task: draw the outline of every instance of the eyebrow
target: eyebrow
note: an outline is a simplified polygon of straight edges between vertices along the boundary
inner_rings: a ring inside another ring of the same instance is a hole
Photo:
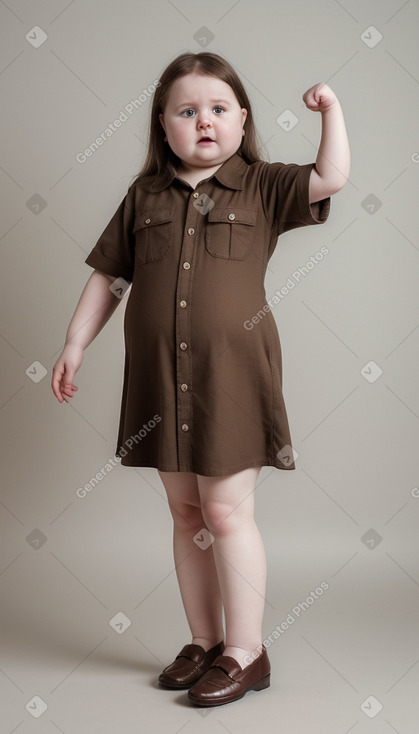
[[[217,98],[218,99],[213,99],[209,100],[211,104],[220,103],[227,105],[231,104],[230,103],[229,101]],[[176,107],[176,111],[182,107],[194,106],[196,104],[193,102],[184,102]]]

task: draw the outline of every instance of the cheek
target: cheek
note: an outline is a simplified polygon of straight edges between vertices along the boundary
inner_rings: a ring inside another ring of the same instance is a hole
[[[229,126],[228,135],[229,139],[233,142],[233,141],[238,143],[239,145],[242,137],[242,132],[240,124],[235,123],[235,124]]]
[[[180,145],[186,144],[190,139],[191,133],[189,129],[183,124],[179,124],[173,123],[170,128],[170,133],[174,142]]]
[[[228,121],[225,119],[220,121],[221,123],[219,126],[226,130],[231,137],[241,137],[242,133],[242,120],[240,116],[238,116],[234,119],[229,119]]]

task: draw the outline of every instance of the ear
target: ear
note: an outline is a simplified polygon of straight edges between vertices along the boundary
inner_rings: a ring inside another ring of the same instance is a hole
[[[245,108],[241,108],[241,110],[243,118],[243,127],[247,118],[247,109]]]
[[[164,118],[163,114],[161,113],[159,113],[159,120],[165,132],[166,132],[166,131],[163,120]]]

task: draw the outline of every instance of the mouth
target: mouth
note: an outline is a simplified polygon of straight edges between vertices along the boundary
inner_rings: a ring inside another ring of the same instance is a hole
[[[202,136],[202,137],[199,141],[198,139],[198,143],[209,143],[216,142],[209,136]]]

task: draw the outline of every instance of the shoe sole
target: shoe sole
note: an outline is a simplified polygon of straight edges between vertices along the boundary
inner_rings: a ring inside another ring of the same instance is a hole
[[[192,696],[188,693],[189,700],[198,705],[207,707],[220,705],[238,700],[244,697],[247,692],[252,690],[257,691],[264,690],[270,686],[270,674],[269,674],[251,685],[243,692],[239,695],[232,697],[226,697],[222,699],[203,700],[197,697]]]
[[[188,689],[198,682],[199,678],[197,678],[197,679],[189,683],[185,684],[176,684],[175,682],[158,680],[159,685],[164,688],[176,690]]]

